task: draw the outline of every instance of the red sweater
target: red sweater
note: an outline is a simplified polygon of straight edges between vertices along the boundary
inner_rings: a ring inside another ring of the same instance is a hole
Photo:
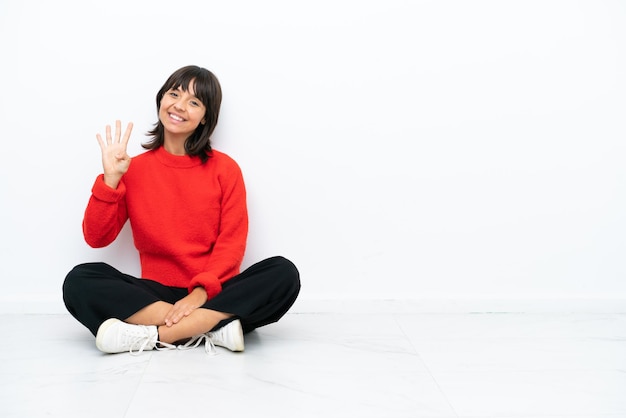
[[[115,190],[105,185],[102,174],[96,179],[83,221],[83,231],[86,242],[94,248],[105,247],[114,241],[127,220],[130,220],[135,245],[139,252],[142,277],[154,280],[168,286],[192,288],[201,286],[206,289],[208,297],[212,298],[221,291],[221,284],[238,274],[244,254],[248,230],[248,223],[245,186],[240,168],[235,161],[223,153],[213,150],[211,158],[203,165],[198,157],[174,156],[161,147],[156,150],[145,152],[133,158],[129,168]]]

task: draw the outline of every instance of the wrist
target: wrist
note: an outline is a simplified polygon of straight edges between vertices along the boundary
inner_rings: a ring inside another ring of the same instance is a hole
[[[121,176],[107,174],[105,173],[103,177],[103,179],[105,184],[113,189],[116,189],[121,179]]]
[[[198,297],[202,299],[202,304],[204,304],[208,299],[207,293],[205,288],[201,286],[197,286],[192,290],[191,294]]]

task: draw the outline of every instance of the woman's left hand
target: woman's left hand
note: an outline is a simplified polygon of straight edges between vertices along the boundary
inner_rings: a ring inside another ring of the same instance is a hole
[[[166,326],[171,326],[181,321],[184,317],[188,316],[196,309],[204,304],[207,300],[206,290],[201,287],[196,287],[193,291],[186,296],[175,303],[164,319]]]

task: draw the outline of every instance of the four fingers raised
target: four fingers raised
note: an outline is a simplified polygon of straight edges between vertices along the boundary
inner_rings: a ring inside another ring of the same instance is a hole
[[[96,138],[102,150],[113,143],[120,143],[124,145],[128,144],[132,131],[133,127],[133,123],[129,122],[123,135],[121,135],[121,121],[116,119],[115,124],[115,141],[113,141],[111,125],[106,125],[105,130],[106,143],[102,137],[100,133],[96,134]]]

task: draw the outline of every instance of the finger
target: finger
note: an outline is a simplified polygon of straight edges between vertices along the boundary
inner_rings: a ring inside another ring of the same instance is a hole
[[[171,320],[173,324],[177,324],[182,318],[184,316],[180,313],[176,313],[172,318]]]
[[[131,134],[133,127],[133,123],[131,122],[129,122],[127,126],[126,130],[122,139],[123,144],[126,145],[128,144]]]
[[[116,143],[120,142],[121,132],[121,122],[120,120],[116,120],[115,123],[115,141]]]
[[[105,148],[105,144],[104,142],[101,135],[100,134],[96,134],[96,137],[100,147],[103,152]]]
[[[110,125],[106,125],[106,144],[109,145],[110,145],[112,141],[111,136],[111,127]]]
[[[169,327],[173,325],[172,318],[174,311],[175,310],[171,309],[170,310],[166,315],[164,319],[165,325]]]
[[[179,308],[175,305],[170,312],[166,317],[166,324],[169,323],[168,327],[169,326],[173,325],[178,323],[182,317],[182,315]]]

